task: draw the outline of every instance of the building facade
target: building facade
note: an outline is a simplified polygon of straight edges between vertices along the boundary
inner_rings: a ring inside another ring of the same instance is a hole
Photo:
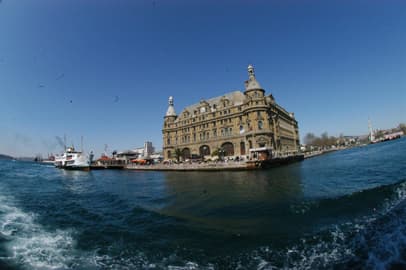
[[[197,157],[209,157],[216,153],[221,152],[223,156],[249,158],[258,150],[267,150],[273,156],[278,156],[298,153],[300,149],[298,123],[295,119],[294,114],[288,112],[276,103],[272,95],[265,95],[265,91],[256,80],[253,65],[248,65],[248,79],[245,83],[245,92],[235,91],[222,96],[200,101],[199,103],[186,107],[178,116],[175,111],[173,98],[169,97],[169,107],[164,118],[163,135],[163,154],[165,159],[174,159],[179,156],[184,160]]]
[[[155,152],[155,148],[153,147],[152,142],[148,141],[147,141],[145,142],[144,143],[144,147],[140,147],[140,148],[133,149],[133,152],[138,153],[140,157],[150,157]]]

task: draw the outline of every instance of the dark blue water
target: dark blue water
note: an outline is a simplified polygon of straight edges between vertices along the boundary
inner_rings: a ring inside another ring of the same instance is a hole
[[[168,172],[98,171],[84,172],[66,171],[35,163],[0,161],[0,268],[19,269],[283,269],[392,269],[406,267],[406,138],[399,140],[327,154],[287,166],[264,171],[230,172]]]

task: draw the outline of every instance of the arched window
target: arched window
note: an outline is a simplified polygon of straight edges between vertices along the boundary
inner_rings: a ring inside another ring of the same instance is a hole
[[[200,156],[205,156],[210,155],[210,147],[207,145],[202,145],[199,149]]]
[[[182,156],[184,160],[187,159],[189,159],[191,155],[190,154],[190,149],[188,148],[184,148],[182,151]]]
[[[227,156],[233,156],[234,154],[234,147],[232,143],[228,142],[227,142],[223,144],[222,145],[221,147],[224,151],[224,155]]]

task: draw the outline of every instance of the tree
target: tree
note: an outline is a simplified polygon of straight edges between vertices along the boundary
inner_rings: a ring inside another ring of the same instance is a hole
[[[312,133],[307,133],[305,137],[304,138],[304,143],[308,145],[309,145],[313,144],[314,140],[315,142],[316,136]]]
[[[329,143],[329,139],[328,134],[329,133],[325,132],[321,134],[321,146],[327,146]]]
[[[377,130],[375,133],[375,137],[376,139],[383,138],[384,137],[384,133],[383,130]]]
[[[211,155],[213,156],[217,156],[219,160],[223,160],[223,155],[224,157],[225,152],[222,148],[218,148],[214,150]]]
[[[400,125],[399,123],[399,128],[402,132],[403,130],[403,132],[406,136],[406,124],[405,123],[401,123]]]
[[[178,148],[176,148],[174,152],[175,154],[176,159],[178,163],[180,162],[180,158],[182,155],[182,151]]]

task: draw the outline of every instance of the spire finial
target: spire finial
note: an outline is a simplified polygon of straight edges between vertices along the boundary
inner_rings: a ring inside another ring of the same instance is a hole
[[[253,77],[255,77],[254,70],[254,68],[252,64],[249,64],[248,67],[248,74],[250,78]]]

